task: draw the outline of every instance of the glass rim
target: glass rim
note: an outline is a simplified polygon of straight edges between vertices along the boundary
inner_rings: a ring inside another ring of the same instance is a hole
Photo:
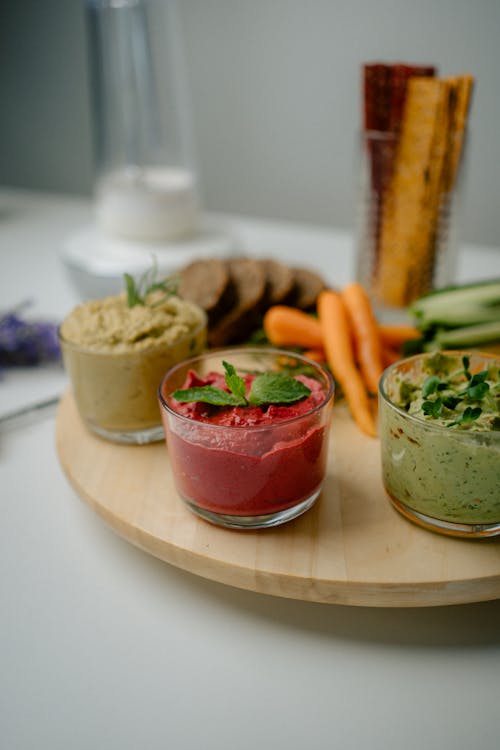
[[[426,352],[413,355],[390,365],[385,369],[380,378],[378,389],[379,394],[384,402],[392,409],[415,426],[428,429],[437,432],[445,431],[452,436],[459,436],[459,440],[466,437],[477,436],[476,440],[481,436],[489,435],[500,436],[500,428],[496,429],[480,430],[451,430],[448,426],[441,424],[436,424],[423,418],[407,412],[401,407],[394,403],[389,396],[385,388],[385,384],[388,378],[404,364],[410,365],[413,362],[424,360],[433,356],[437,352]],[[492,360],[500,365],[500,357],[496,355],[485,352],[476,352],[457,350],[444,350],[441,354],[448,355],[455,355],[458,357],[466,356]]]
[[[253,432],[261,430],[277,429],[283,425],[287,425],[305,419],[327,407],[335,393],[335,385],[333,377],[327,369],[313,360],[297,353],[273,347],[253,347],[233,346],[205,352],[178,363],[170,368],[163,376],[158,388],[158,396],[161,406],[166,412],[182,421],[191,425],[195,424],[202,429],[250,430]],[[167,378],[182,368],[187,368],[197,362],[218,356],[225,357],[232,352],[239,354],[248,353],[249,355],[254,354],[284,355],[298,360],[314,367],[315,371],[321,374],[324,378],[328,387],[326,392],[321,402],[303,414],[279,420],[278,422],[264,425],[223,425],[195,420],[174,410],[163,396],[162,391]]]

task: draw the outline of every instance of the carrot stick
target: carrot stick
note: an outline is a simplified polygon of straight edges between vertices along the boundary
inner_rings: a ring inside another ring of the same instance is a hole
[[[319,295],[317,302],[317,307],[327,361],[335,378],[340,384],[345,395],[352,415],[361,430],[372,437],[377,433],[374,416],[371,410],[368,394],[362,377],[356,366],[353,351],[348,317],[341,296],[332,290],[324,290]]]
[[[395,350],[385,346],[382,346],[382,360],[385,368],[392,364],[398,361],[402,358],[402,355]]]
[[[380,339],[383,347],[384,346],[397,349],[403,345],[406,341],[419,339],[422,334],[416,327],[406,324],[379,324],[378,327]]]
[[[269,341],[276,346],[298,346],[308,348],[322,348],[322,336],[319,321],[307,313],[295,308],[283,305],[274,305],[267,310],[264,316],[263,323],[264,331]]]
[[[302,351],[303,355],[316,362],[320,364],[325,363],[326,359],[325,353],[323,348],[313,348]]]
[[[354,339],[356,352],[362,375],[368,388],[371,393],[377,393],[378,383],[383,370],[382,351],[378,326],[369,297],[361,283],[353,282],[344,287],[341,294],[347,313]]]

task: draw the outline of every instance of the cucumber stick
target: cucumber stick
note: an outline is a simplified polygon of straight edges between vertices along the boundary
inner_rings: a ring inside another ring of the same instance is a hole
[[[482,344],[487,344],[496,341],[500,341],[500,317],[497,321],[484,323],[479,325],[472,325],[456,328],[438,331],[433,340],[436,341],[442,349],[466,346],[478,346]]]
[[[446,288],[432,292],[415,301],[409,310],[416,318],[418,327],[424,331],[430,328],[443,327],[456,328],[454,327],[477,326],[481,324],[500,322],[500,279],[482,282]]]

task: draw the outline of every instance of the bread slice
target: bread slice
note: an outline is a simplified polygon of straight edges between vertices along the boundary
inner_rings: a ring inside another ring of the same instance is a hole
[[[286,304],[291,298],[294,288],[294,276],[290,267],[273,259],[261,259],[259,262],[265,274],[266,280],[266,293],[264,303],[266,307],[279,304]]]
[[[207,314],[209,326],[213,325],[221,316],[229,311],[235,301],[235,291],[232,284],[228,266],[223,260],[215,259],[202,259],[193,261],[180,272],[180,281],[178,289],[179,296],[202,307]]]
[[[292,267],[291,269],[293,274],[294,282],[293,296],[290,304],[302,310],[314,310],[317,298],[320,292],[327,287],[325,280],[316,272],[308,268],[300,267]]]
[[[259,261],[243,257],[226,260],[226,264],[235,293],[235,300],[233,305],[213,326],[209,326],[208,340],[210,347],[219,347],[244,341],[258,324],[266,292],[266,275]]]

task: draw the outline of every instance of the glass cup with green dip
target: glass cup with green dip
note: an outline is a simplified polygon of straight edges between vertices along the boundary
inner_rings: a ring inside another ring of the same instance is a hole
[[[379,411],[382,469],[384,486],[395,508],[411,520],[429,529],[453,536],[468,537],[492,537],[500,534],[500,358],[484,353],[451,351],[422,354],[410,357],[387,368],[379,383]]]

